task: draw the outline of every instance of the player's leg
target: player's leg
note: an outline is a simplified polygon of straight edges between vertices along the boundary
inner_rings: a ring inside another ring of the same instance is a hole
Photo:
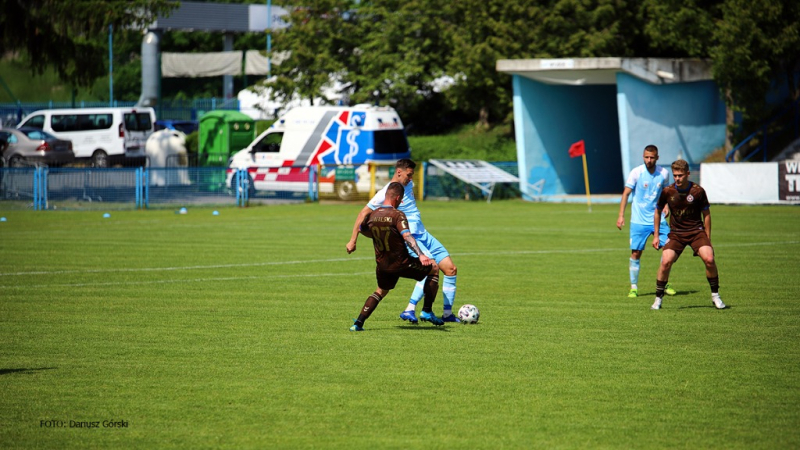
[[[659,239],[660,247],[663,248],[668,241],[668,235],[670,230],[669,226],[663,216],[659,228]],[[667,283],[665,287],[665,294],[669,296],[673,296],[677,294],[676,290],[671,287],[671,283]]]
[[[417,304],[424,296],[424,288],[426,280],[416,281],[415,286],[405,310],[401,313],[400,318],[414,324],[418,323],[415,313]],[[417,244],[426,256],[435,260],[428,250],[425,246],[427,232],[420,235],[414,235]],[[410,248],[409,250],[410,256],[418,257]]]
[[[451,257],[448,256],[439,262],[440,269],[444,276],[442,289],[443,295],[443,319],[446,321],[458,322],[459,320],[453,313],[452,309],[453,309],[456,293],[457,268],[453,262]]]
[[[666,247],[662,250],[661,261],[657,275],[656,292],[655,300],[651,308],[655,310],[660,309],[671,269],[672,265],[678,258],[684,246],[671,240]]]
[[[726,307],[719,294],[719,280],[718,271],[715,260],[713,248],[709,245],[703,245],[696,251],[698,255],[704,262],[706,270],[706,276],[709,283],[712,295],[712,302],[717,309],[725,309]]]
[[[420,267],[421,271],[417,271],[417,273],[412,272],[418,268],[413,268],[409,273],[402,275],[419,280],[425,278],[424,295],[424,300],[422,310],[420,313],[419,319],[424,322],[430,322],[431,324],[439,326],[444,324],[444,321],[433,313],[432,307],[439,289],[439,272],[440,268],[436,263],[429,267]]]
[[[388,294],[389,290],[385,290],[378,287],[366,300],[358,317],[354,322],[354,326],[351,326],[350,331],[363,331],[364,322],[369,318],[372,313],[377,307],[381,300]]]
[[[631,256],[629,262],[629,269],[630,289],[628,295],[629,299],[638,297],[638,280],[640,269],[640,261],[642,253],[646,244],[647,239],[653,232],[653,225],[648,226],[640,224],[630,224],[630,240]]]

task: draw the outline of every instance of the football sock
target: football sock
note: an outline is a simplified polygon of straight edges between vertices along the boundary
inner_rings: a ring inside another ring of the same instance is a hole
[[[632,289],[636,289],[638,282],[639,273],[640,269],[640,260],[630,258],[629,271],[631,287]]]
[[[381,300],[382,300],[382,296],[377,292],[373,292],[367,299],[355,323],[357,326],[363,327],[364,323],[369,317],[378,305]]]
[[[456,280],[457,276],[444,276],[444,280],[442,289],[443,295],[443,316],[447,317],[451,315],[456,293]]]
[[[408,311],[414,311],[418,302],[423,298],[424,294],[424,286],[427,278],[417,282],[413,291],[409,302],[405,310]]]
[[[435,300],[439,287],[439,275],[429,275],[425,280],[424,292],[425,294],[423,306],[422,311],[427,312],[432,312],[432,306]]]
[[[712,293],[717,294],[719,290],[719,277],[717,276],[718,277],[709,278],[707,277],[711,290]]]
[[[667,281],[665,280],[657,280],[656,294],[655,294],[657,298],[663,298]]]

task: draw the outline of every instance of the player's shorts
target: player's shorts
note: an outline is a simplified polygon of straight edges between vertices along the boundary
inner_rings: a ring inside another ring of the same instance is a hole
[[[711,247],[711,243],[705,231],[706,230],[697,230],[695,233],[690,235],[676,236],[675,233],[670,233],[667,243],[665,244],[664,249],[669,249],[675,251],[678,256],[679,256],[687,245],[691,246],[696,257],[700,247],[707,246]]]
[[[401,271],[395,272],[389,272],[381,271],[379,267],[376,270],[376,276],[378,287],[384,290],[390,290],[394,289],[400,277],[413,279],[417,281],[422,281],[431,271],[431,266],[425,266],[420,262],[418,258],[411,258],[409,265]]]
[[[449,253],[443,245],[432,235],[426,231],[421,234],[413,236],[423,253],[430,258],[434,259],[437,264],[438,264],[444,259],[450,256]],[[413,256],[418,256],[413,250],[409,249],[409,253]]]
[[[653,224],[638,224],[632,223],[630,226],[630,246],[631,250],[643,251],[646,246],[646,241],[654,232],[654,228]],[[659,239],[660,247],[663,247],[667,242],[670,229],[663,221],[660,225],[659,233]]]

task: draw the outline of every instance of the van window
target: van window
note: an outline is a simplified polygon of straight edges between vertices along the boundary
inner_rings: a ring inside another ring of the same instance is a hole
[[[394,154],[405,153],[409,151],[409,146],[405,134],[403,130],[380,130],[374,132],[374,147],[375,153],[382,154]]]
[[[54,132],[68,132],[85,131],[109,129],[113,123],[112,114],[53,114],[51,120],[51,126]]]
[[[43,129],[44,127],[45,117],[42,115],[37,115],[30,118],[25,122],[23,126],[34,128]]]
[[[124,116],[125,129],[129,131],[148,131],[152,129],[153,125],[151,122],[151,117],[149,113],[125,113]]]
[[[283,133],[279,132],[277,133],[271,133],[267,135],[253,147],[253,153],[276,153],[280,151],[281,142],[282,142]]]

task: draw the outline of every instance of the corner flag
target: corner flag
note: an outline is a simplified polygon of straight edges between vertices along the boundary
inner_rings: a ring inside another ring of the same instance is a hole
[[[585,151],[585,144],[584,140],[580,140],[570,146],[569,151],[569,157],[574,158],[580,156],[582,157],[584,175],[585,187],[586,191],[588,208],[590,213],[592,211],[591,206],[591,197],[589,185],[588,169]]]
[[[580,156],[585,155],[585,144],[583,139],[571,145],[569,149],[569,157],[574,158]]]

